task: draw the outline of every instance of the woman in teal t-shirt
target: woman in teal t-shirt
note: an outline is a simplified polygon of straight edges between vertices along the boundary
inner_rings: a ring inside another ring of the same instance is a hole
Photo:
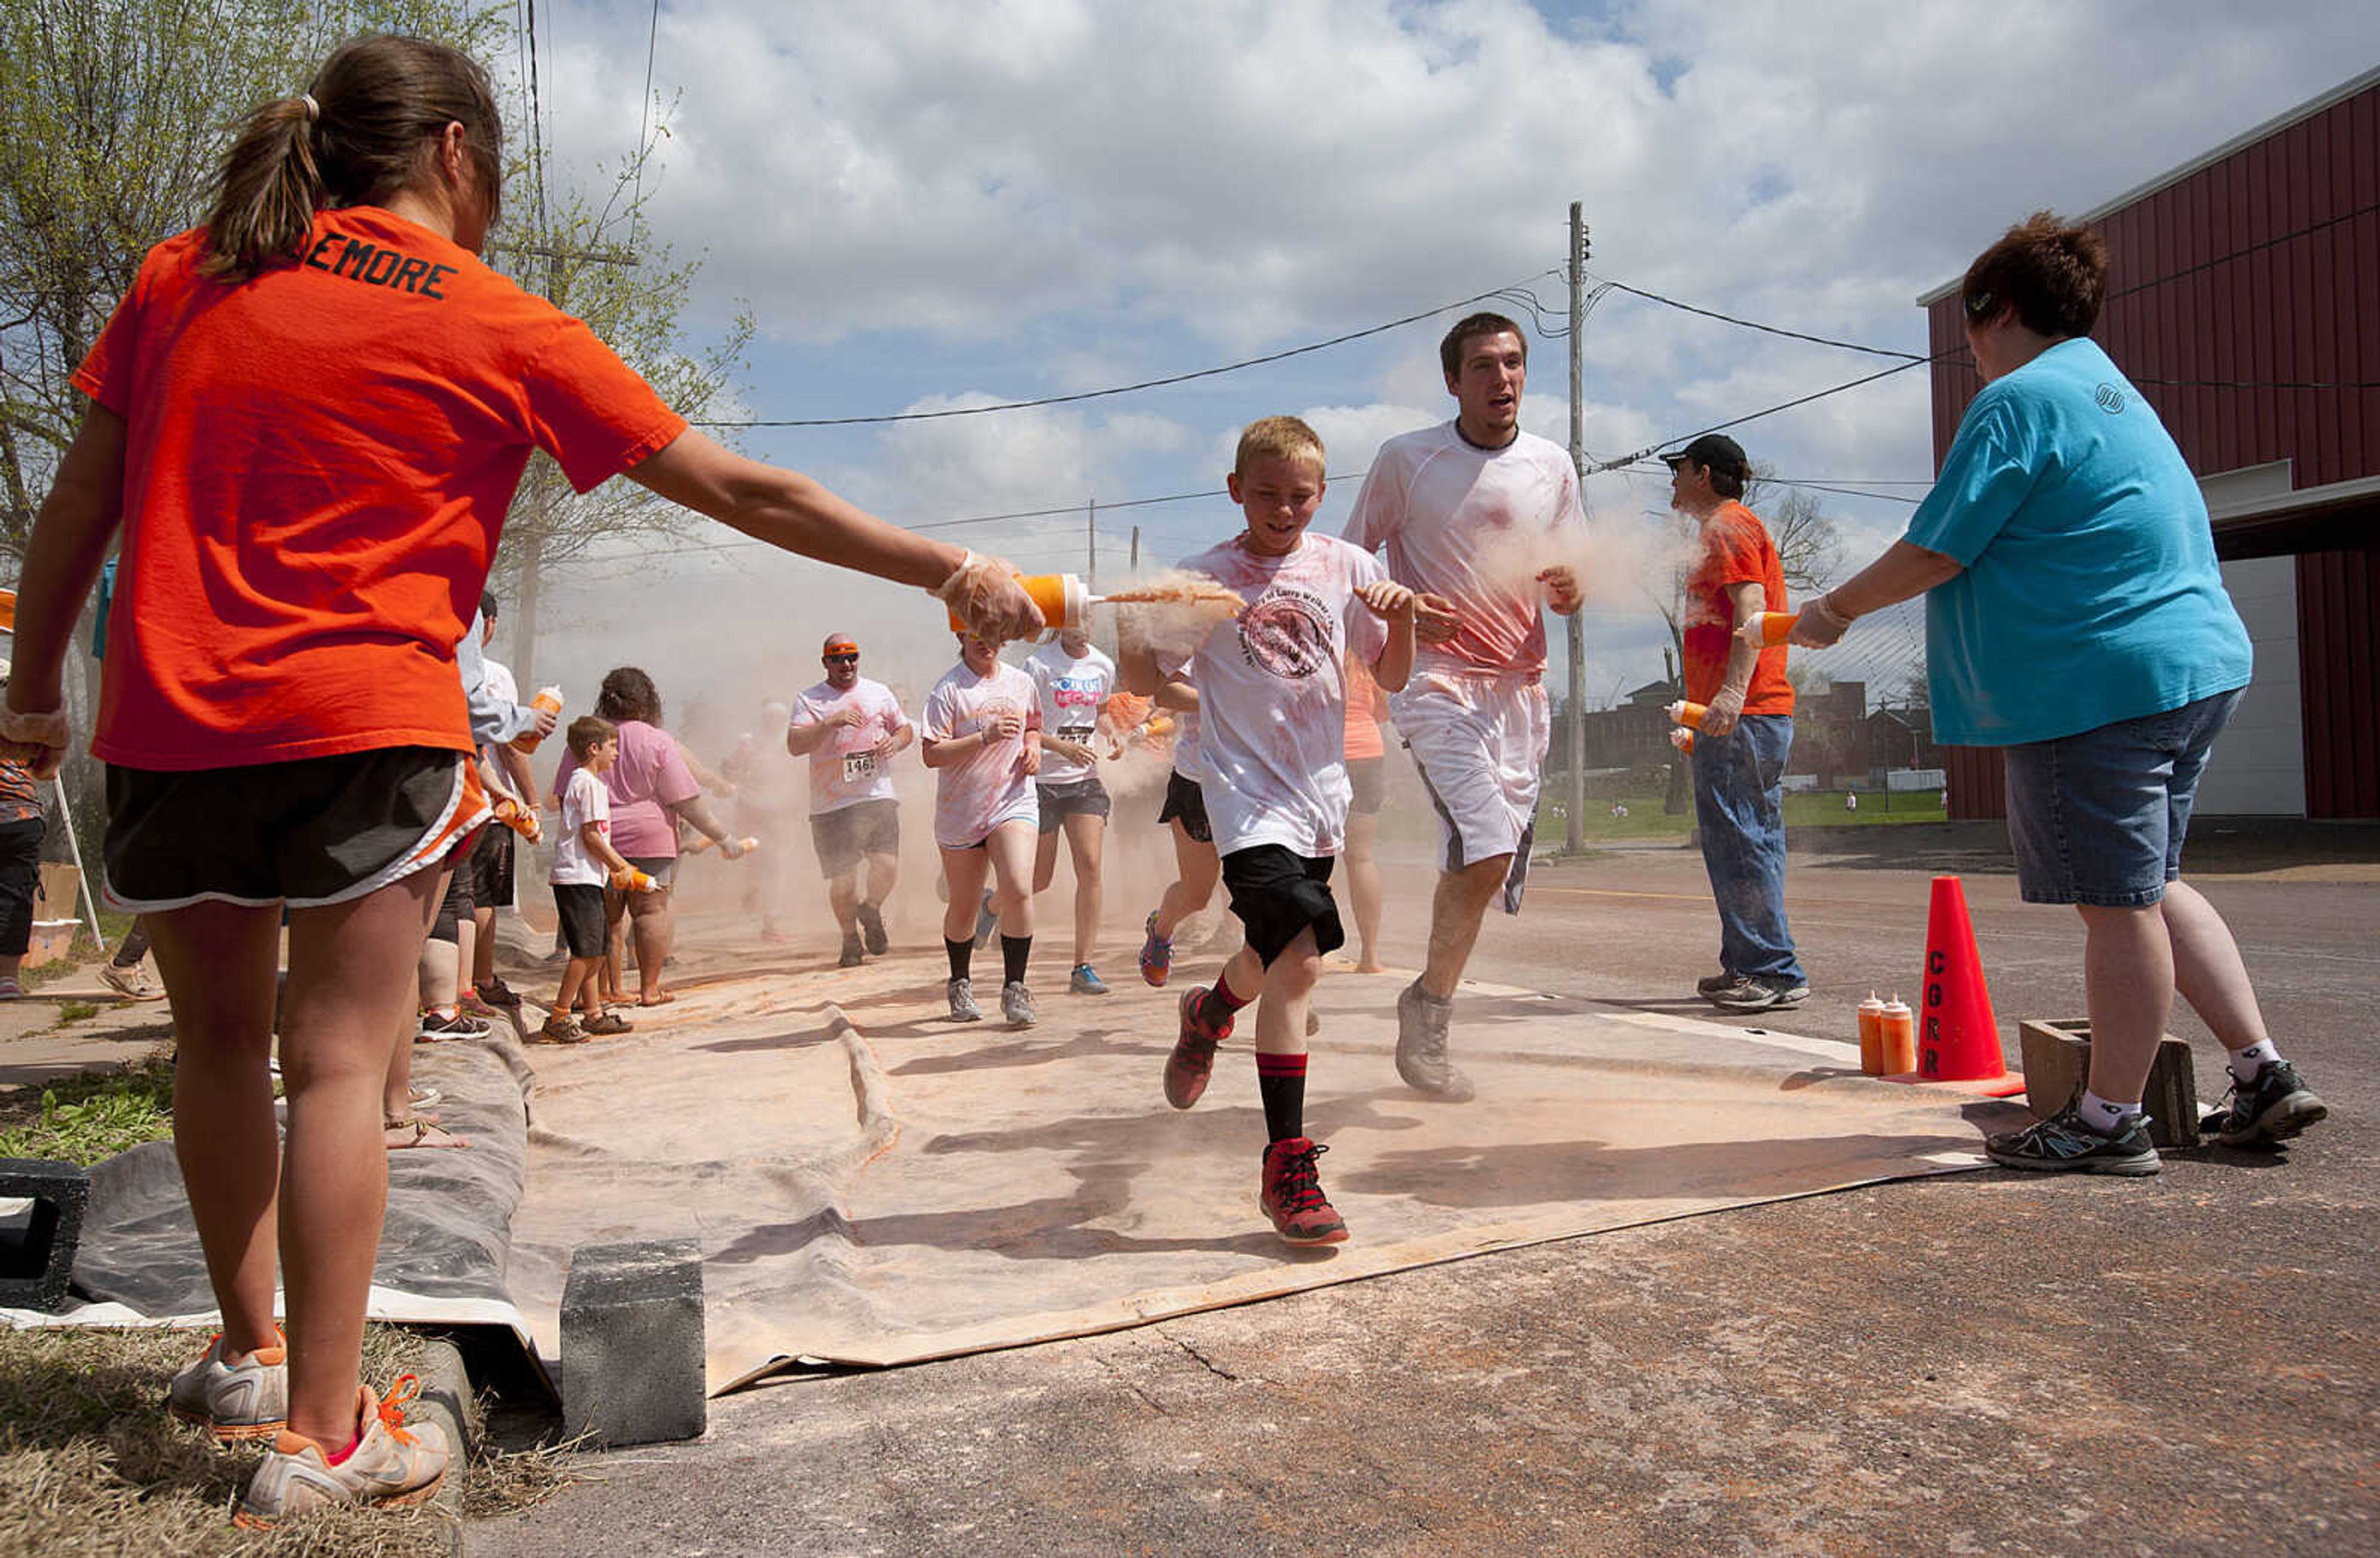
[[[2051,1118],[1988,1141],[1988,1155],[2010,1168],[2149,1175],[2159,1168],[2140,1101],[2178,988],[2228,1050],[2234,1088],[2216,1128],[2226,1144],[2265,1146],[2296,1135],[2327,1112],[2271,1042],[2235,941],[2215,907],[2180,879],[2179,862],[2198,782],[2252,673],[2251,643],[2220,580],[2205,505],[2186,462],[2149,405],[2089,336],[2107,292],[2106,246],[2091,229],[2041,213],[2010,231],[1971,265],[1961,287],[1966,337],[1985,383],[1905,536],[1857,577],[1803,606],[1791,642],[1811,648],[1835,643],[1853,618],[1925,592],[1934,732],[1943,743],[2005,748],[2010,832],[2025,901],[2075,905],[2084,922],[2092,1071],[2085,1092]]]

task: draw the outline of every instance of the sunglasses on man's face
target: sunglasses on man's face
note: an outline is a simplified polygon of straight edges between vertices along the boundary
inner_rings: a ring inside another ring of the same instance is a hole
[[[825,654],[824,659],[828,663],[848,663],[856,664],[860,656],[856,652],[841,652]]]

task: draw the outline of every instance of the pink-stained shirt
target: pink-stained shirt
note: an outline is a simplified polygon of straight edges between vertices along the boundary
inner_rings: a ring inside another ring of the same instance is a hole
[[[1216,626],[1189,662],[1201,697],[1196,758],[1216,847],[1221,853],[1273,843],[1308,858],[1335,855],[1343,847],[1345,821],[1352,794],[1343,761],[1347,659],[1374,664],[1387,645],[1386,625],[1354,594],[1357,587],[1387,578],[1378,559],[1342,540],[1308,531],[1286,557],[1259,557],[1234,539],[1183,562],[1184,569],[1207,576],[1238,593],[1246,604],[1238,618]]]
[[[839,693],[823,680],[799,695],[791,708],[790,729],[798,730],[821,723],[847,705],[861,712],[860,723],[839,731],[809,753],[810,815],[823,815],[866,800],[895,799],[896,791],[887,764],[877,761],[872,751],[881,739],[907,724],[895,695],[883,684],[861,676],[848,692]]]
[[[610,839],[616,852],[628,858],[674,858],[678,853],[676,826],[668,808],[699,796],[700,785],[686,764],[674,736],[646,722],[631,720],[617,724],[620,751],[617,762],[601,776],[611,803]],[[552,788],[557,799],[565,796],[570,776],[579,766],[574,755],[565,752]]]
[[[971,736],[1008,712],[1024,721],[1016,736],[990,742],[951,765],[938,768],[935,829],[938,845],[953,848],[973,846],[1004,822],[1038,822],[1038,805],[1033,777],[1024,769],[1027,735],[1039,729],[1038,695],[1032,678],[1020,668],[1000,662],[989,676],[978,676],[963,663],[951,668],[930,691],[925,704],[923,728],[926,738],[941,742]]]
[[[1416,670],[1484,670],[1539,675],[1546,665],[1545,589],[1535,575],[1548,565],[1577,565],[1586,529],[1575,470],[1560,446],[1524,431],[1501,449],[1487,450],[1469,444],[1451,421],[1387,441],[1371,466],[1344,530],[1344,538],[1367,554],[1386,545],[1389,577],[1415,590],[1441,595],[1454,603],[1461,623],[1449,643],[1417,645]]]

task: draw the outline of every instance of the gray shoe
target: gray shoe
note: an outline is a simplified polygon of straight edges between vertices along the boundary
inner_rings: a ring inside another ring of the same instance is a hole
[[[261,1349],[236,1367],[222,1362],[223,1339],[218,1333],[197,1359],[176,1373],[169,1385],[168,1410],[174,1418],[207,1428],[221,1441],[237,1441],[271,1438],[285,1426],[287,1408],[286,1345]]]
[[[1003,986],[1002,1006],[1004,1018],[1014,1027],[1032,1027],[1038,1023],[1038,1014],[1030,992],[1026,984],[1020,981],[1010,981]]]
[[[1452,1001],[1429,995],[1415,980],[1398,997],[1399,1034],[1395,1063],[1400,1076],[1410,1087],[1450,1102],[1468,1102],[1475,1096],[1475,1089],[1466,1075],[1449,1062],[1447,1053]]]
[[[1795,1006],[1807,998],[1811,991],[1805,981],[1789,980],[1772,980],[1742,975],[1729,984],[1706,994],[1706,998],[1722,1010],[1738,1013],[1751,1013]]]
[[[418,1394],[418,1382],[409,1375],[399,1381],[385,1406],[368,1386],[362,1387],[358,1441],[343,1463],[333,1467],[320,1443],[284,1430],[256,1468],[234,1515],[234,1524],[248,1529],[267,1529],[286,1517],[326,1507],[371,1504],[407,1505],[431,1498],[443,1483],[452,1455],[443,1431],[435,1422],[407,1424],[402,1407]]]
[[[864,940],[865,952],[874,955],[883,955],[889,949],[889,939],[879,907],[863,902],[857,906],[856,917]]]
[[[951,1020],[957,1022],[974,1022],[981,1020],[983,1014],[972,993],[971,981],[965,978],[956,978],[948,981],[946,988]]]

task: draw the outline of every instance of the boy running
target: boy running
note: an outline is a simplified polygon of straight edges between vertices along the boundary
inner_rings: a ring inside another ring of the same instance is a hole
[[[1115,662],[1093,646],[1086,630],[1068,627],[1055,642],[1038,648],[1024,665],[1037,689],[1041,727],[1041,767],[1037,782],[1040,829],[1034,881],[1036,895],[1052,885],[1061,832],[1068,847],[1075,877],[1073,963],[1069,989],[1075,994],[1104,995],[1110,992],[1090,963],[1101,911],[1101,858],[1112,802],[1097,771],[1096,740],[1103,705],[1117,683]]]
[[[999,641],[962,632],[960,662],[935,685],[925,704],[922,761],[938,773],[935,833],[949,889],[943,933],[951,973],[946,992],[952,1021],[973,1022],[983,1016],[972,993],[970,969],[978,909],[989,874],[997,883],[990,901],[1000,932],[1003,963],[1002,1016],[1015,1027],[1030,1027],[1038,1020],[1026,980],[1033,931],[1032,867],[1039,823],[1035,781],[1041,757],[1038,699],[1031,677],[998,659]]]
[[[1305,533],[1325,492],[1324,446],[1302,420],[1274,416],[1245,430],[1228,486],[1247,519],[1245,533],[1183,564],[1236,591],[1245,603],[1241,615],[1213,629],[1191,657],[1200,695],[1199,749],[1206,809],[1232,907],[1247,938],[1210,988],[1194,988],[1181,1002],[1179,1037],[1165,1069],[1165,1096],[1175,1108],[1189,1108],[1206,1089],[1217,1044],[1232,1033],[1235,1011],[1257,998],[1257,1078],[1270,1141],[1263,1159],[1258,1204],[1288,1243],[1334,1243],[1347,1238],[1346,1223],[1320,1190],[1315,1160],[1324,1149],[1304,1133],[1306,1005],[1324,955],[1345,942],[1328,879],[1343,842],[1351,792],[1342,757],[1347,656],[1370,665],[1383,688],[1402,689],[1413,667],[1415,594],[1389,579],[1377,559],[1339,539]],[[1152,692],[1166,667],[1144,646],[1128,653],[1133,684]]]
[[[601,716],[586,715],[572,722],[565,734],[567,747],[577,765],[567,778],[563,797],[562,822],[550,877],[561,930],[569,955],[550,1016],[532,1041],[577,1044],[592,1035],[625,1033],[633,1026],[600,1004],[599,972],[609,948],[604,909],[604,886],[614,882],[632,882],[636,873],[610,841],[610,799],[601,777],[619,759],[617,727]],[[575,1004],[589,1014],[583,1025],[570,1016]]]

